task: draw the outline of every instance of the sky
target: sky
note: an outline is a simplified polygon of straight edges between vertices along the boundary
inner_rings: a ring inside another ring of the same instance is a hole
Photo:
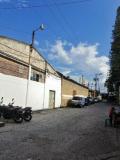
[[[37,31],[35,34],[35,38],[34,45],[55,69],[61,72],[65,75],[69,76],[77,80],[79,80],[82,75],[92,86],[94,75],[101,73],[100,77],[101,91],[105,91],[104,84],[108,73],[109,67],[109,58],[108,58],[110,50],[112,38],[112,32],[115,20],[117,7],[120,5],[120,0],[33,0],[0,0],[0,35],[6,36],[12,38],[29,43],[31,43],[32,35],[32,31],[39,27],[43,23],[45,27],[45,31]]]

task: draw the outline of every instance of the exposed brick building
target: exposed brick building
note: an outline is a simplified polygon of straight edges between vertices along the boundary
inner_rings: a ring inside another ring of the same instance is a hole
[[[85,86],[80,84],[80,83],[77,82],[73,80],[68,77],[67,77],[62,74],[58,72],[61,77],[61,105],[62,107],[66,107],[70,99],[73,99],[71,98],[75,95],[82,95],[87,97],[88,95],[88,91],[89,93],[88,87]]]

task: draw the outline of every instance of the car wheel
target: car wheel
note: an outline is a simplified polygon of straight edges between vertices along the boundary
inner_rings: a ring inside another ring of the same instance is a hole
[[[81,105],[77,104],[79,105],[76,105],[77,108],[81,108]]]

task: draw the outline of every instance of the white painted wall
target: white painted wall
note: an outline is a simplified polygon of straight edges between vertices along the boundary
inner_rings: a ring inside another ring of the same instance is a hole
[[[2,74],[0,72],[0,100],[2,96],[3,98],[4,96],[4,104],[6,104],[6,105],[11,102],[12,98],[16,99],[15,100],[15,105],[23,106],[24,108],[25,104],[26,92],[27,84],[27,80],[13,76]]]
[[[56,92],[55,97],[55,108],[60,107],[61,103],[61,79],[55,76],[46,74],[48,75],[46,77],[46,82],[45,84],[43,83],[32,81],[29,82],[29,85],[27,106],[31,106],[33,110],[48,109],[49,107],[49,90],[52,90]],[[3,98],[4,96],[4,104],[8,104],[12,99],[13,97],[15,100],[15,105],[21,106],[25,107],[26,99],[27,81],[27,80],[13,76],[2,74],[0,72],[0,100],[2,96]]]
[[[60,107],[61,103],[61,78],[55,76],[50,74],[47,74],[46,76],[45,91],[45,99],[44,108],[49,108],[49,90],[51,90],[55,91],[55,108],[56,108]]]
[[[34,110],[38,110],[43,109],[43,105],[44,91],[44,83],[37,82],[33,81],[30,81],[29,84],[28,97],[28,101],[27,106],[32,106]]]

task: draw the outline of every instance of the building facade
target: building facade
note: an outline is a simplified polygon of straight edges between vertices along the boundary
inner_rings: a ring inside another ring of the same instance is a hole
[[[30,106],[35,110],[46,109],[51,108],[55,108],[60,107],[61,103],[61,79],[57,72],[55,70],[41,55],[35,48],[32,49],[32,53],[30,50],[31,48],[29,44],[25,43],[12,39],[2,36],[0,36],[0,99],[2,96],[4,100],[3,103],[6,104],[10,103],[13,97],[15,100],[15,104],[13,105],[23,106],[21,107]]]
[[[87,97],[89,93],[89,91],[88,87],[85,86],[80,84],[80,83],[77,82],[73,80],[68,77],[65,76],[58,72],[61,77],[61,105],[62,107],[66,107],[71,99],[73,98],[73,96],[77,95],[81,95]]]

